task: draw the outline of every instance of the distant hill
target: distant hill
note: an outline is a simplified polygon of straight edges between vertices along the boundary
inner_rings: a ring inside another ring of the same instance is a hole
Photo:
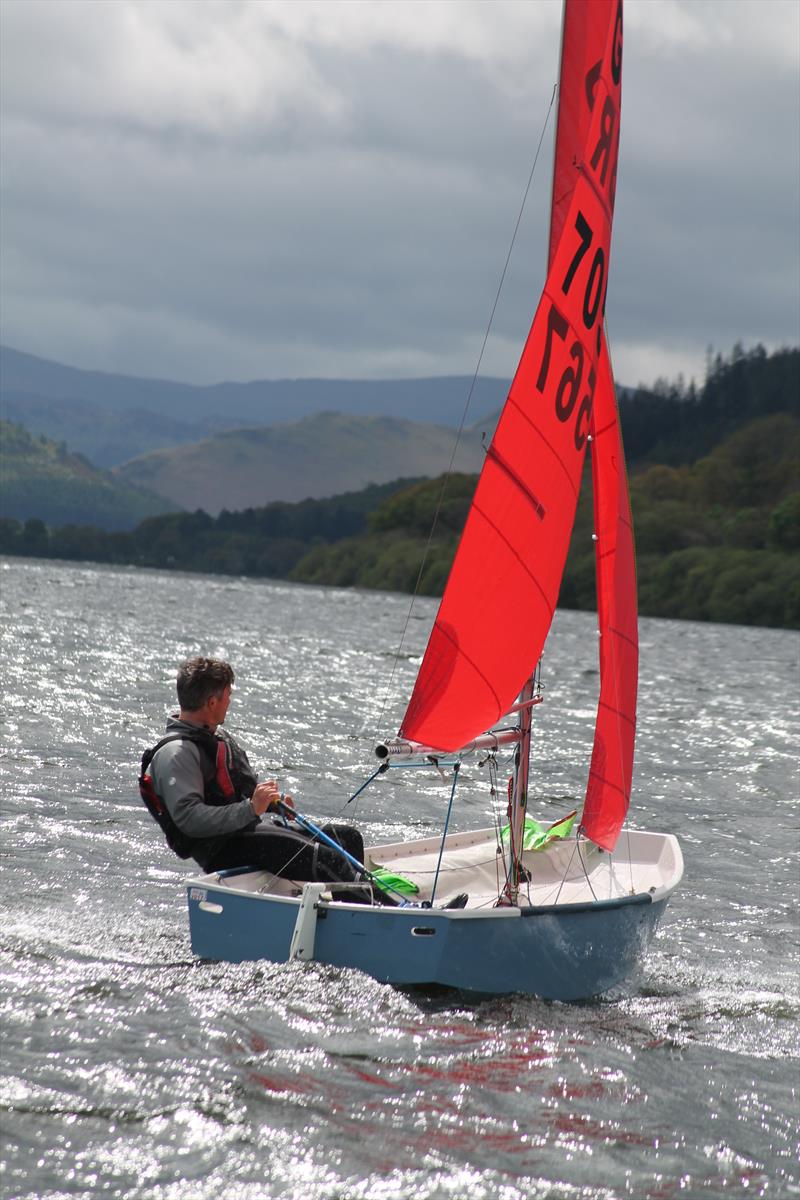
[[[448,466],[454,445],[454,430],[390,417],[321,413],[293,423],[274,425],[268,428],[229,431],[190,445],[155,450],[115,469],[118,480],[144,487],[189,510],[201,508],[212,516],[224,509],[235,510],[260,506],[276,500],[291,501],[329,496],[409,476],[437,476]],[[458,470],[477,471],[484,455],[478,430],[472,429],[463,433],[455,463]]]
[[[95,401],[52,398],[14,390],[5,390],[0,395],[0,413],[3,419],[23,426],[34,434],[42,434],[57,442],[63,442],[97,466],[109,468],[157,446],[172,446],[193,441],[226,428],[236,427],[236,422],[222,417],[204,417],[191,420],[174,418],[142,408],[131,408],[119,412],[111,411]]]
[[[758,346],[747,355],[735,348],[730,360],[716,360],[703,389],[655,388],[652,420],[639,428],[639,469],[631,475],[641,614],[800,629],[800,427],[797,350],[768,354]],[[442,479],[400,480],[327,499],[275,503],[212,516],[203,511],[174,513],[145,520],[131,533],[106,533],[94,528],[47,529],[40,521],[0,519],[0,552],[294,579],[307,582],[410,591],[418,584],[423,594],[436,595],[442,590],[476,482],[475,474],[450,475],[443,495]],[[565,608],[591,609],[595,603],[591,474],[587,467],[559,602]],[[331,414],[318,419],[337,455],[363,424],[347,432],[348,419]],[[269,461],[276,469],[281,452],[289,463],[303,441],[313,421],[283,428],[289,437]],[[647,454],[660,440],[680,458],[677,464],[648,463]],[[251,470],[246,443],[254,438],[251,430],[227,449]],[[708,454],[698,453],[698,445],[713,435],[714,423],[722,431]],[[392,445],[392,434],[376,417],[380,444]],[[263,468],[269,457],[260,443],[253,457]],[[49,457],[68,458],[63,447],[50,448]],[[213,459],[194,464],[213,473]],[[399,429],[398,445],[409,430]]]
[[[459,473],[449,477],[442,503],[442,480],[397,481],[324,500],[274,504],[212,518],[200,510],[148,518],[132,532],[112,534],[89,528],[46,529],[40,522],[0,520],[0,552],[230,574],[287,578],[310,583],[410,591],[419,583],[421,593],[435,596],[442,591],[477,478]],[[800,419],[780,413],[747,424],[690,467],[651,466],[633,480],[632,501],[638,552],[640,611],[645,615],[800,628]],[[592,497],[588,470],[559,601],[563,608],[591,609],[595,606]],[[428,539],[435,511],[439,514],[434,536]]]
[[[404,476],[436,476],[449,465],[455,434],[440,415],[443,409],[459,420],[469,381],[460,378],[355,383],[315,380],[222,385],[208,388],[78,370],[6,348],[0,350],[0,410],[34,434],[42,433],[101,464],[119,466],[118,479],[161,495],[169,507],[203,508],[210,513],[248,508],[274,501],[327,496]],[[633,475],[651,463],[689,464],[710,453],[721,438],[753,420],[782,412],[800,416],[800,350],[787,348],[770,354],[758,345],[748,352],[736,346],[727,361],[717,355],[702,388],[661,382],[648,389],[619,389],[620,414],[628,464]],[[495,403],[482,409],[492,414],[465,429],[455,468],[474,472],[481,465],[480,431],[491,437],[506,384],[496,379],[479,382],[471,411],[480,412],[493,389]],[[337,398],[339,411],[314,412],[293,420],[267,423],[267,413]],[[58,488],[46,498],[52,524],[64,523],[72,510],[58,510]],[[236,414],[236,400],[255,403],[260,420]],[[18,477],[16,495],[43,500],[35,478],[25,493]],[[415,412],[421,409],[424,421],[412,421],[401,410],[405,402]],[[352,410],[374,402],[375,410],[369,414]],[[437,425],[427,423],[436,414]]]
[[[293,422],[315,413],[336,411],[357,415],[378,415],[447,426],[460,424],[472,379],[467,375],[395,380],[335,380],[317,379],[269,380],[201,386],[75,368],[0,345],[0,414],[34,431],[67,442],[70,447],[107,466],[115,465],[149,447],[199,439],[212,429],[271,425],[277,422]],[[469,420],[474,422],[500,407],[508,390],[508,381],[495,378],[478,379],[471,401]],[[128,421],[133,410],[140,414],[139,432],[119,459],[108,456],[118,454],[121,431],[113,415]],[[104,414],[109,433],[103,445],[86,423],[87,404]],[[47,407],[45,401],[60,401]]]
[[[68,524],[93,525],[104,530],[124,530],[133,528],[146,517],[174,509],[176,506],[153,494],[119,480],[93,466],[80,456],[70,453],[64,445],[42,437],[34,437],[22,427],[0,420],[0,515],[7,518],[38,519],[48,524]]]

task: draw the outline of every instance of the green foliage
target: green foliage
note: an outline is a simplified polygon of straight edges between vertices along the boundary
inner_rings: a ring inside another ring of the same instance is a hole
[[[48,530],[42,521],[22,523],[10,518],[0,519],[0,552],[43,556],[219,573],[286,578],[311,548],[364,531],[369,512],[396,490],[416,481],[401,480],[324,500],[307,500],[298,504],[278,503],[238,513],[223,512],[216,520],[203,511],[165,514],[144,519],[131,533],[115,533],[76,523]],[[398,587],[406,587],[406,575],[401,571]],[[379,578],[380,568],[376,567],[374,578]]]
[[[767,534],[767,541],[770,546],[784,551],[800,550],[800,489],[789,496],[774,508],[770,516]]]
[[[640,603],[642,611],[650,615],[795,628],[800,627],[800,559],[763,550],[753,552],[716,546],[711,551],[689,550],[679,552],[659,561],[640,561]]]
[[[646,615],[800,628],[800,558],[793,552],[800,548],[800,420],[785,412],[753,421],[724,439],[709,455],[689,465],[670,467],[662,464],[645,468],[631,479],[631,498],[636,538],[640,612]],[[564,606],[590,610],[595,607],[594,554],[589,542],[592,522],[591,491],[584,486],[559,602]]]
[[[468,512],[477,477],[473,475],[455,474],[425,481],[398,491],[389,497],[368,516],[367,534],[327,547],[313,549],[299,561],[289,575],[293,580],[409,592],[417,591],[423,595],[440,595],[445,585],[460,532]]]
[[[70,454],[62,441],[58,443],[41,436],[35,437],[22,427],[0,420],[0,507],[4,516],[17,519],[35,518],[47,523],[89,524],[108,530],[131,528],[147,516],[170,507],[168,502],[141,489],[120,483],[107,472],[98,470],[79,455]]]
[[[670,462],[643,463],[631,478],[631,499],[637,541],[640,611],[646,615],[800,628],[800,416],[796,391],[798,351],[782,351],[770,357],[760,347],[748,355],[736,349],[727,364],[718,356],[701,391],[663,384],[655,390],[655,409],[664,419],[656,436],[675,451]],[[274,576],[315,583],[441,595],[476,483],[475,475],[453,475],[445,480],[401,481],[323,500],[278,503],[212,518],[202,511],[149,517],[131,533],[110,533],[76,524],[49,531],[41,520],[0,520],[0,551],[237,574]],[[591,610],[596,604],[591,479],[588,463],[559,602],[563,606]],[[728,434],[711,443],[708,453],[694,453],[711,428],[713,417]],[[68,452],[49,443],[44,450],[54,461]],[[681,444],[675,430],[686,434]]]
[[[475,475],[454,473],[448,477],[444,489],[442,479],[427,480],[397,493],[370,515],[368,526],[370,531],[376,534],[391,529],[401,529],[427,537],[435,522],[437,533],[459,533],[467,516],[475,485]]]
[[[689,464],[710,453],[721,440],[754,420],[780,413],[800,418],[800,350],[786,348],[769,355],[763,346],[758,345],[748,352],[736,345],[727,361],[719,354],[709,362],[706,382],[698,392],[693,385],[687,388],[681,379],[671,384],[661,380],[651,389],[640,387],[620,399],[620,417],[629,465],[645,461],[672,465]]]

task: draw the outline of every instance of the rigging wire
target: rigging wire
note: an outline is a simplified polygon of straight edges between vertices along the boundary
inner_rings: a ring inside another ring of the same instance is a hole
[[[372,741],[377,740],[411,618],[446,492],[474,391],[517,236],[557,93],[558,84],[555,84],[545,116],[528,178],[493,303],[474,372],[457,431],[449,463],[443,479],[411,599],[392,666]]]
[[[453,771],[452,787],[443,831],[440,846],[438,860],[431,893],[430,902],[431,907],[433,906],[441,867],[448,830],[458,778],[459,771],[461,764],[458,762],[454,764]]]

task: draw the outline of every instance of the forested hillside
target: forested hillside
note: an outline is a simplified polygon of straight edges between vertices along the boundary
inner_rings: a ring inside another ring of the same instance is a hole
[[[640,388],[621,396],[619,403],[628,466],[639,466],[644,462],[674,465],[690,463],[707,454],[731,432],[758,418],[784,412],[800,418],[800,349],[783,349],[770,354],[759,344],[747,352],[737,345],[727,359],[718,354],[709,361],[706,381],[700,390],[691,384],[687,387],[681,378],[671,383],[661,379],[651,389]]]
[[[631,478],[631,498],[636,539],[641,610],[644,614],[800,628],[800,419],[785,413],[757,419],[729,436],[712,453],[689,466],[654,465]],[[594,607],[594,556],[591,540],[592,526],[591,491],[588,487],[580,505],[560,601],[566,607],[586,609]]]
[[[716,362],[701,393],[679,387],[657,389],[653,425],[638,428],[642,464],[630,473],[639,570],[641,614],[800,628],[800,414],[798,410],[798,351],[783,351],[771,356],[759,350]],[[443,588],[476,481],[475,475],[453,474],[446,480],[400,481],[325,500],[273,504],[213,518],[202,512],[153,517],[128,535],[74,527],[49,531],[39,522],[0,521],[0,551],[204,571],[273,576],[307,582],[408,591],[437,596]],[[589,609],[595,607],[591,477],[587,469],[559,604],[566,607]],[[707,453],[697,454],[716,422],[730,431]],[[674,461],[647,463],[658,447]],[[436,507],[440,510],[433,535],[429,538]]]
[[[159,513],[174,507],[162,498],[137,487],[121,482],[106,472],[94,467],[81,456],[70,453],[63,443],[57,443],[42,436],[36,437],[20,426],[0,420],[0,510],[6,518],[35,519],[48,524],[60,523],[93,524],[104,530],[130,529],[148,515]]]
[[[276,502],[265,507],[230,513],[224,510],[216,519],[201,510],[190,513],[174,513],[146,519],[131,533],[110,533],[94,527],[71,525],[50,530],[39,520],[18,521],[0,518],[0,552],[18,554],[226,574],[285,577],[313,546],[348,538],[366,529],[369,514],[376,510],[387,496],[416,482],[402,479],[324,500],[309,499],[299,503]]]
[[[652,466],[631,479],[631,494],[637,549],[641,610],[643,614],[800,628],[800,419],[783,414],[753,422],[732,435],[710,455],[685,467]],[[369,531],[360,537],[311,550],[292,570],[290,577],[300,581],[364,587],[389,586],[405,592],[413,589],[422,564],[424,544],[441,491],[441,481],[428,481],[388,499],[371,517]],[[587,469],[559,603],[564,608],[593,609],[596,603],[591,476]],[[444,510],[424,561],[420,582],[420,593],[437,596],[443,588],[476,477],[460,476],[448,480]]]

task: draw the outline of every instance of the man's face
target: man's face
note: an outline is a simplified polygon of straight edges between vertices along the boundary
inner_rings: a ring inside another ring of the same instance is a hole
[[[227,686],[222,692],[212,696],[208,702],[208,712],[210,719],[210,724],[215,725],[219,725],[223,723],[230,704],[232,690],[231,686]]]

